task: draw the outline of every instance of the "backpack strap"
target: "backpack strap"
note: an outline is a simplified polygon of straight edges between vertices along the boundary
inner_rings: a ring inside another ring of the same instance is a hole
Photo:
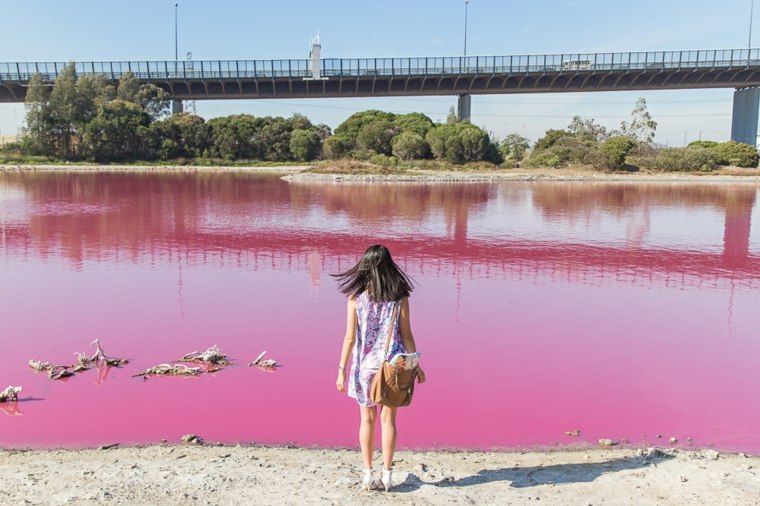
[[[393,336],[393,331],[395,326],[397,311],[398,311],[399,303],[397,303],[394,307],[390,323],[390,327],[386,341],[384,356],[385,357],[384,361],[387,361],[387,355],[389,348],[389,346]]]

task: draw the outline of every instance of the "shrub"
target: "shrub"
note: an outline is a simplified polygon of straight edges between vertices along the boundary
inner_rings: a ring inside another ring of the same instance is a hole
[[[295,129],[292,133],[289,145],[290,150],[294,158],[299,161],[311,161],[316,157],[319,149],[319,138],[317,134],[314,130],[299,129]]]
[[[758,152],[756,148],[748,144],[733,141],[729,141],[716,145],[713,150],[717,156],[718,162],[722,165],[731,165],[741,167],[747,167],[754,168],[758,166]]]
[[[654,161],[654,167],[663,171],[711,171],[718,167],[718,158],[712,149],[700,147],[692,147],[690,148],[667,148],[660,151]]]
[[[602,144],[600,149],[604,155],[604,161],[606,165],[606,168],[615,169],[622,168],[625,163],[626,157],[631,150],[635,146],[635,142],[630,138],[626,136],[616,136],[608,139]]]
[[[376,154],[370,158],[370,162],[376,165],[379,165],[385,167],[395,167],[399,161],[395,157],[382,154]]]
[[[333,160],[342,158],[347,155],[347,147],[343,138],[336,135],[325,139],[323,146],[323,153],[325,158]]]
[[[522,165],[528,167],[545,167],[556,168],[561,165],[561,160],[559,156],[547,150],[543,151],[533,152],[530,157],[523,162]]]

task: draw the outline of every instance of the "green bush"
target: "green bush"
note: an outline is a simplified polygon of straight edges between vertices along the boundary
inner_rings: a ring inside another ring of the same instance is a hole
[[[748,144],[729,141],[717,145],[713,149],[717,156],[719,165],[729,165],[741,167],[754,168],[758,167],[758,152],[756,148]]]
[[[630,138],[625,136],[616,136],[608,139],[602,144],[600,149],[604,155],[604,161],[606,165],[606,168],[617,169],[624,167],[626,157],[631,150],[635,146],[635,142]]]
[[[719,165],[717,156],[712,149],[700,147],[691,147],[687,148],[665,148],[658,153],[654,161],[654,168],[664,171],[710,171],[716,169]]]
[[[323,146],[323,153],[326,158],[332,160],[343,158],[347,156],[347,146],[345,140],[339,134],[325,139]]]
[[[536,152],[535,150],[529,158],[523,161],[522,165],[526,167],[544,167],[557,168],[563,163],[559,156],[547,150]]]
[[[385,167],[394,167],[398,164],[398,160],[395,157],[382,154],[377,154],[372,156],[369,161],[375,165],[379,165]]]

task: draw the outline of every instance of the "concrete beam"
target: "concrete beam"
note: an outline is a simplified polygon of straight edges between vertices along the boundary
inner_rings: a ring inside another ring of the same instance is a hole
[[[180,100],[172,100],[171,105],[171,113],[173,114],[182,113],[183,111],[183,102]]]
[[[732,121],[731,140],[756,146],[757,142],[758,126],[758,115],[760,111],[760,88],[756,87],[748,87],[735,90],[733,100],[733,110]]]

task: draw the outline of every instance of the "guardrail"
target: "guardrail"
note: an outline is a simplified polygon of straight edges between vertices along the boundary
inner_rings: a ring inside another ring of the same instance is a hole
[[[615,53],[583,53],[501,56],[322,59],[322,77],[388,77],[534,73],[640,71],[660,70],[665,71],[760,67],[760,49],[726,49]],[[290,60],[232,60],[156,61],[75,62],[78,75],[101,75],[116,81],[129,72],[141,80],[298,79],[311,77],[310,59]],[[54,81],[66,64],[59,62],[20,62],[16,63],[0,63],[0,82],[27,83],[34,74],[40,74],[47,81]]]

